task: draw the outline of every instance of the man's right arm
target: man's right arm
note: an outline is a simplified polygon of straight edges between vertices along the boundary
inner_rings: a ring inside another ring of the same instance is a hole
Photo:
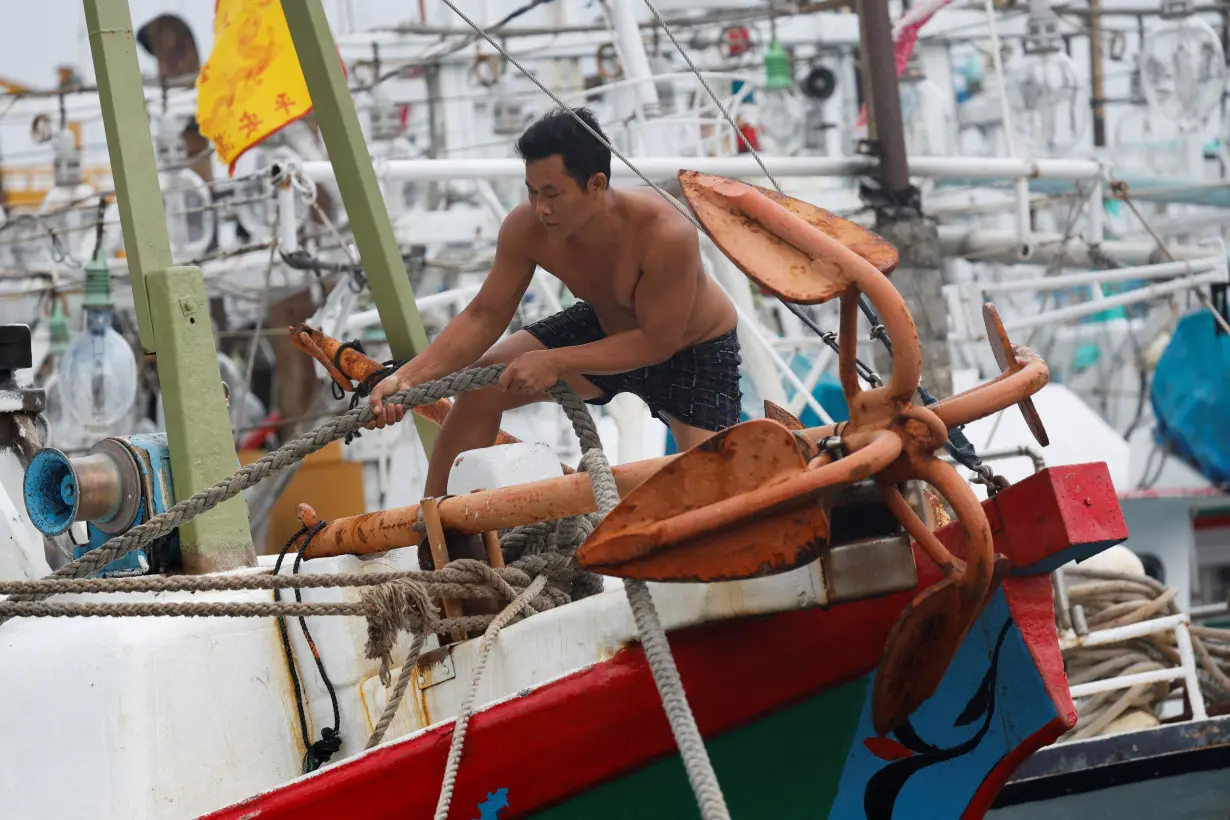
[[[463,311],[448,324],[426,349],[391,376],[377,385],[370,398],[373,410],[377,411],[377,426],[384,427],[379,410],[384,397],[398,390],[438,378],[471,365],[497,341],[509,324],[533,276],[535,263],[528,247],[527,234],[535,226],[535,218],[527,203],[516,207],[504,221],[499,232],[493,264],[479,291]],[[387,419],[390,424],[398,419]]]

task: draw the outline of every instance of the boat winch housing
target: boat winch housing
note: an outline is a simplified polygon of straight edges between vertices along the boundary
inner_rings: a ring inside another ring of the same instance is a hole
[[[88,541],[73,548],[76,559],[166,510],[175,503],[169,452],[165,433],[103,438],[84,456],[70,457],[56,448],[44,448],[33,456],[25,473],[23,494],[30,521],[45,535],[54,536],[68,532],[75,522],[86,522]],[[163,572],[180,564],[178,531],[173,532],[105,566],[98,575],[109,576]]]

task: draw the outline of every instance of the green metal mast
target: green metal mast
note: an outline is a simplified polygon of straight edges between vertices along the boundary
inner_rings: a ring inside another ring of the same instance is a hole
[[[363,134],[321,0],[282,0],[282,5],[317,118],[380,319],[394,357],[407,358],[422,352],[427,346],[426,335]],[[435,441],[436,425],[414,414],[415,422],[428,455]]]
[[[156,355],[176,495],[183,499],[234,473],[237,464],[201,269],[173,265],[128,0],[83,0],[129,269],[142,349]],[[185,570],[194,573],[219,571],[256,564],[245,503],[242,498],[231,499],[180,528],[180,540]]]

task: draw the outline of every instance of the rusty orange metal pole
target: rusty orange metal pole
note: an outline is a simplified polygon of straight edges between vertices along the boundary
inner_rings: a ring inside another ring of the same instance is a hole
[[[482,535],[489,565],[497,569],[505,566],[503,554],[499,540],[499,536],[497,531],[487,530]]]
[[[449,557],[442,524],[440,520],[437,500],[433,498],[424,498],[420,506],[430,547],[434,569],[443,570],[449,562]],[[454,599],[442,597],[442,606],[448,618],[459,618],[463,614],[460,602]],[[455,629],[451,634],[453,641],[458,642],[465,640],[465,632]]]
[[[446,498],[438,504],[440,522],[445,530],[463,534],[479,534],[486,531],[557,519],[596,511],[597,507],[588,475],[581,473],[567,475],[502,489]],[[333,520],[314,537],[304,557],[313,558],[346,554],[368,554],[395,548],[419,545],[424,536],[412,527],[418,519],[420,504]],[[621,495],[626,494],[677,456],[666,456],[614,467],[614,476]]]
[[[337,385],[346,391],[353,391],[353,385],[367,380],[385,367],[381,363],[350,347],[343,347],[340,341],[303,323],[289,327],[292,344],[299,350],[311,356],[323,366]],[[414,414],[427,419],[438,425],[442,425],[452,406],[452,401],[446,398],[431,404],[413,408]],[[497,434],[495,445],[519,443],[519,439],[500,429]],[[564,465],[564,473],[574,473],[572,466]]]

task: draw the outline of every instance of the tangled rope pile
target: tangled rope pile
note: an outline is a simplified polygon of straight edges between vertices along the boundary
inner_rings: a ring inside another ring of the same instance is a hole
[[[388,682],[392,645],[401,630],[415,633],[410,656],[402,667],[395,690],[368,746],[379,742],[401,700],[426,635],[455,627],[468,630],[486,625],[471,686],[456,721],[436,818],[446,820],[468,723],[489,650],[500,630],[517,618],[566,602],[574,596],[601,590],[602,578],[577,570],[570,554],[594,525],[620,502],[618,490],[591,416],[580,398],[562,381],[548,390],[571,422],[582,449],[581,469],[589,475],[599,518],[575,517],[546,528],[541,525],[515,528],[503,536],[511,551],[521,553],[512,564],[498,570],[478,561],[457,561],[437,572],[405,573],[365,592],[362,603],[251,602],[130,602],[111,604],[44,602],[45,597],[67,591],[65,579],[81,579],[164,535],[335,441],[355,433],[374,417],[366,402],[280,447],[247,466],[38,581],[0,585],[0,590],[12,591],[13,597],[0,602],[0,623],[19,615],[58,616],[112,615],[119,616],[213,615],[218,616],[365,615],[368,619],[367,653],[382,662],[381,679]],[[628,580],[624,585],[643,648],[704,820],[730,820],[728,811],[646,583]],[[230,577],[95,579],[73,583],[73,591],[120,592],[166,584],[184,590],[325,586],[296,575],[289,579],[255,576],[243,579]],[[385,403],[413,407],[496,384],[505,365],[468,369],[392,394]],[[431,596],[450,593],[458,597],[492,594],[510,602],[495,618],[480,615],[440,620]],[[349,578],[337,586],[369,585]],[[470,584],[456,576],[468,572]],[[454,585],[445,593],[441,585]]]
[[[1072,580],[1066,591],[1070,604],[1082,606],[1090,631],[1127,625],[1180,613],[1174,601],[1175,592],[1149,576],[1078,567],[1064,568],[1064,576]],[[1065,649],[1063,655],[1070,686],[1122,676],[1176,667],[1181,663],[1173,631],[1165,631],[1109,645]],[[1183,689],[1183,680],[1143,684],[1096,694],[1081,700],[1078,723],[1062,740],[1066,741],[1096,737],[1131,709],[1154,714],[1161,703]],[[1210,707],[1230,700],[1230,630],[1191,626],[1190,631],[1202,696]]]

